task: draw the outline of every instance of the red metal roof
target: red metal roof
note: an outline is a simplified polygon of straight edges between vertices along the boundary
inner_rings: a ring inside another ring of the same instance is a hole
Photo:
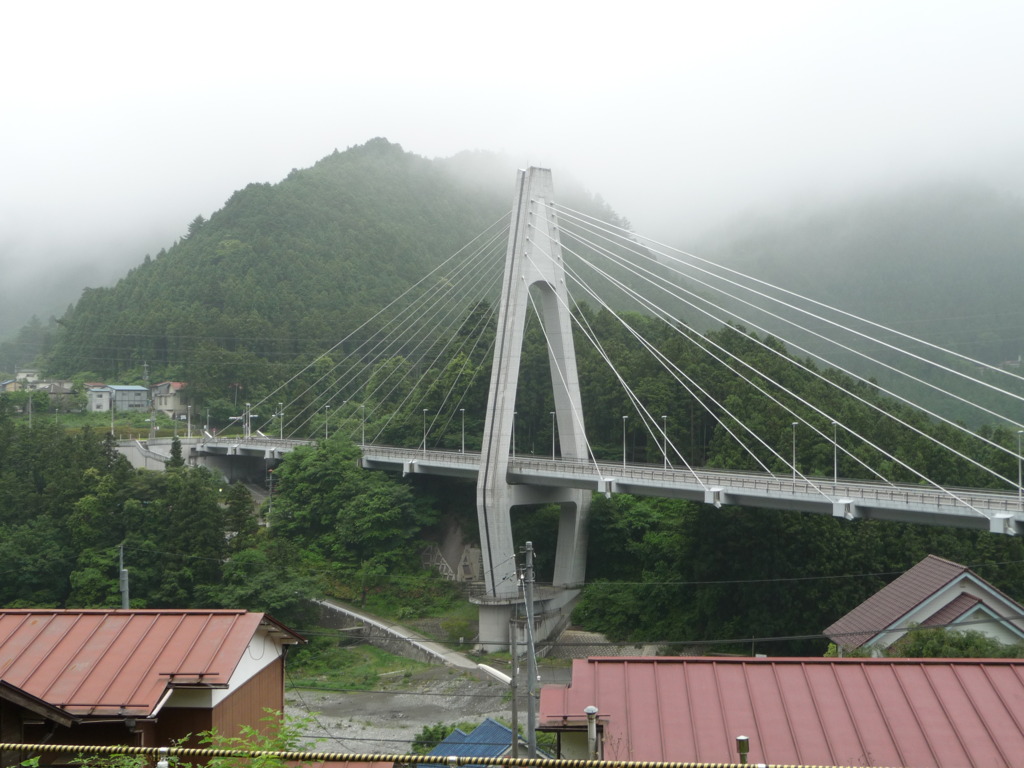
[[[969,570],[967,567],[933,555],[927,557],[828,627],[823,633],[842,647],[855,648],[863,645],[943,587]]]
[[[0,679],[52,705],[78,716],[121,716],[144,717],[152,714],[170,687],[225,687],[260,624],[298,640],[302,639],[263,614],[234,610],[20,610],[4,609],[0,611]]]
[[[605,760],[736,762],[735,738],[742,735],[750,737],[750,764],[901,766],[912,768],[949,768],[1018,766],[1024,753],[1024,661],[1010,660],[773,658],[743,659],[704,657],[604,657],[574,661],[571,686],[547,686],[541,690],[539,727],[583,726],[586,706],[598,706]]]

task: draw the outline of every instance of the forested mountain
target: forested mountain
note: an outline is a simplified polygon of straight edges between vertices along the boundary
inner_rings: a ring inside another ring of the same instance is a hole
[[[283,380],[297,362],[305,363],[340,340],[444,260],[506,216],[511,207],[515,168],[499,156],[476,151],[441,160],[427,160],[381,138],[362,145],[336,152],[307,169],[296,170],[278,184],[252,184],[234,194],[208,221],[198,216],[180,241],[133,269],[113,287],[86,289],[78,303],[59,321],[61,329],[43,363],[48,374],[66,376],[89,374],[98,379],[129,381],[140,376],[145,362],[151,378],[189,381],[192,403],[203,406],[240,388],[253,400],[269,383]],[[560,198],[609,219],[616,219],[604,205],[567,181],[560,184]]]
[[[65,330],[49,357],[47,370],[61,376],[90,370],[107,379],[127,376],[144,362],[166,377],[198,382],[218,378],[210,365],[235,369],[225,375],[233,381],[253,369],[328,347],[503,214],[510,206],[511,180],[488,188],[459,183],[443,164],[406,153],[397,145],[378,139],[342,152],[335,152],[310,168],[294,171],[279,184],[252,184],[234,194],[208,221],[197,216],[183,239],[138,266],[113,287],[88,289],[61,322]]]
[[[1017,360],[1024,351],[1024,307],[1019,300],[1024,289],[1024,201],[986,187],[954,182],[918,186],[828,206],[823,204],[793,212],[787,216],[739,218],[697,246],[700,255],[752,276],[991,365]],[[923,405],[943,411],[945,416],[976,422],[977,416],[968,409],[952,409],[931,398],[931,394],[899,380],[880,366],[866,369],[858,360],[859,371],[901,391]],[[895,364],[901,369],[956,392],[959,379],[901,357]],[[789,327],[768,328],[783,338],[797,340],[811,349],[822,349],[814,337],[795,335]],[[950,358],[944,363],[969,375],[986,375],[968,363]],[[904,346],[902,338],[873,332],[876,337]],[[839,354],[829,358],[838,364],[854,362],[852,356]],[[882,348],[877,357],[890,363],[898,359]]]
[[[1020,328],[1024,313],[1020,303],[1024,249],[1024,201],[986,187],[954,182],[918,186],[835,205],[802,210],[787,216],[752,218],[734,221],[724,230],[710,237],[701,254],[789,289],[991,363],[1017,357],[1024,349]]]

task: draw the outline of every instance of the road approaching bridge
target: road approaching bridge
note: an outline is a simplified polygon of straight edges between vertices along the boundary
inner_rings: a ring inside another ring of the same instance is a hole
[[[1009,534],[1024,533],[1024,516],[1017,493],[963,488],[940,489],[925,485],[899,484],[812,477],[779,477],[762,473],[699,469],[665,469],[659,466],[540,458],[532,456],[509,459],[508,482],[517,486],[574,488],[610,494],[617,493],[687,499],[719,506],[728,505],[791,510],[825,514],[846,519],[870,519],[960,527]],[[362,467],[411,474],[431,474],[475,480],[479,471],[480,453],[409,449],[364,444]]]

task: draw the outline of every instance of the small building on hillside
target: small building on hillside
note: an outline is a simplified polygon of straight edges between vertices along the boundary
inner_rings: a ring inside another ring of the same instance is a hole
[[[978,659],[841,659],[827,658],[605,657],[574,661],[570,686],[546,686],[541,689],[538,729],[558,736],[558,758],[583,759],[587,758],[587,707],[596,707],[597,746],[601,759],[615,761],[666,761],[696,763],[738,763],[737,736],[749,738],[749,764],[865,766],[903,766],[907,768],[1007,768],[1020,765],[1024,747],[1024,660]]]
[[[88,412],[108,412],[112,409],[117,412],[146,412],[150,407],[149,391],[146,387],[138,385],[99,385],[97,386],[88,386]]]
[[[111,410],[113,398],[112,399],[113,392],[109,387],[103,384],[91,384],[86,386],[87,404],[87,410],[90,412],[108,412]]]
[[[880,651],[896,642],[913,626],[958,628],[977,631],[1006,644],[1024,642],[1024,607],[994,587],[965,566],[933,555],[927,557],[824,630],[824,634],[837,645],[841,652],[862,649]]]
[[[183,390],[187,387],[186,383],[168,381],[153,385],[150,389],[150,396],[152,400],[154,410],[161,411],[173,419],[185,416],[187,411],[187,406],[183,400]]]
[[[74,399],[75,391],[73,382],[69,380],[48,380],[39,380],[32,388],[36,391],[43,391],[47,393],[51,407],[59,411],[66,411],[71,409],[74,404]]]
[[[21,383],[23,388],[31,388],[33,384],[39,380],[41,371],[39,369],[31,368],[18,368],[15,373],[15,378]]]
[[[90,610],[0,609],[0,742],[93,745],[168,746],[176,740],[213,729],[226,736],[236,736],[243,725],[264,731],[266,710],[284,711],[284,658],[286,646],[305,642],[303,638],[267,615],[236,610]],[[2,753],[0,766],[16,765],[31,755]],[[43,756],[43,764],[60,758]]]

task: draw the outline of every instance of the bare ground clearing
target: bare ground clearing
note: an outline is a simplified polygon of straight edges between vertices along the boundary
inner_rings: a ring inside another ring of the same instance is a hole
[[[299,717],[313,712],[314,719],[304,732],[311,741],[319,739],[316,750],[351,753],[408,754],[413,740],[423,727],[437,723],[478,722],[487,716],[509,722],[511,718],[511,703],[508,686],[477,674],[442,666],[437,666],[407,676],[400,674],[382,677],[376,691],[356,692],[338,692],[291,689],[286,695],[286,712]]]

